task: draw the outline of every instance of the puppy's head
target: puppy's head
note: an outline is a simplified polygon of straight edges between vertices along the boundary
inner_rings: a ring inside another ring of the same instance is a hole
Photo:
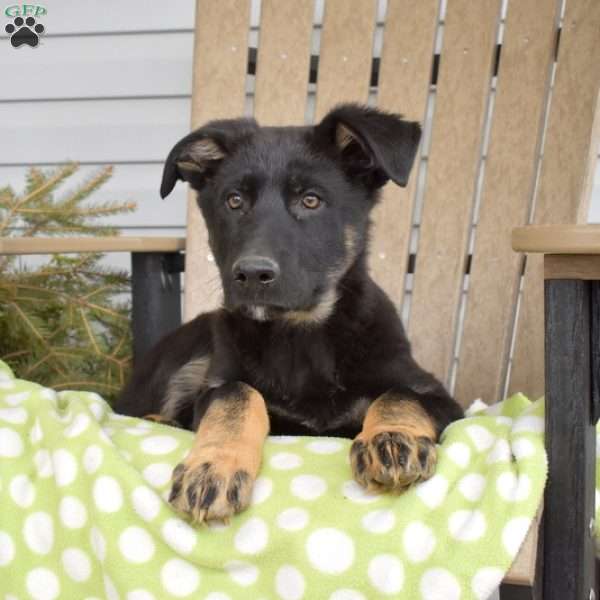
[[[210,245],[221,275],[226,309],[241,311],[258,320],[282,319],[299,323],[319,323],[330,315],[338,296],[338,284],[355,262],[365,254],[370,211],[376,202],[379,188],[390,179],[402,186],[406,186],[419,142],[419,124],[402,120],[399,116],[357,105],[338,105],[315,127],[261,127],[252,119],[214,121],[188,135],[175,145],[166,160],[161,188],[163,199],[170,193],[178,179],[186,180],[198,193],[198,203],[207,225]]]

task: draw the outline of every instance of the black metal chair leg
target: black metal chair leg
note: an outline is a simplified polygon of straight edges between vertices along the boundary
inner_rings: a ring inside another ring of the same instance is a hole
[[[183,269],[183,255],[179,253],[137,253],[132,253],[132,321],[134,353],[134,361],[139,359],[162,337],[179,326],[181,322],[181,292],[180,273]]]
[[[592,391],[592,339],[591,330],[597,309],[592,312],[592,304],[597,291],[589,281],[548,279],[545,283],[546,353],[546,441],[549,461],[549,476],[545,496],[543,525],[544,530],[543,600],[586,600],[595,598],[594,548],[593,527],[595,484],[595,433]]]

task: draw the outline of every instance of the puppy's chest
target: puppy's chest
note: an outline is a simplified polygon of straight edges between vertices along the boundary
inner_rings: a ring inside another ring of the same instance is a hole
[[[283,429],[279,433],[298,432],[292,425],[298,425],[309,433],[320,433],[348,425],[351,421],[359,424],[366,408],[362,411],[363,398],[360,403],[360,408],[355,406],[357,399],[351,390],[346,389],[343,373],[339,370],[340,366],[333,349],[324,340],[296,341],[296,340],[266,346],[248,354],[243,358],[247,381],[263,394],[273,422],[279,423]]]

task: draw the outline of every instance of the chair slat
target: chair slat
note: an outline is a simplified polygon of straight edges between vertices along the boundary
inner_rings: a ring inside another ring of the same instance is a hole
[[[261,23],[257,65],[254,115],[261,124],[270,125],[299,125],[304,123],[305,117],[310,62],[313,2],[309,0],[263,0],[261,7]]]
[[[548,223],[574,223],[580,214],[579,205],[586,202],[582,197],[589,167],[590,144],[595,151],[598,142],[592,135],[600,83],[598,60],[600,53],[600,3],[596,0],[568,0],[563,23],[555,81],[551,102],[533,222],[537,224]],[[543,266],[541,257],[530,255],[527,262],[509,387],[509,391],[522,391],[535,397],[544,392],[543,300]]]
[[[422,0],[416,3],[411,0],[391,0],[388,5],[379,78],[377,105],[382,109],[401,113],[408,119],[424,123],[434,49],[439,4],[438,0]],[[412,214],[419,164],[417,157],[408,186],[403,189],[391,183],[384,187],[381,201],[374,211],[373,217],[374,225],[371,245],[370,266],[373,277],[399,308],[402,303],[412,221]]]
[[[373,37],[376,14],[376,0],[363,0],[359,2],[350,2],[346,0],[326,0],[321,41],[317,86],[316,109],[316,120],[322,118],[335,104],[346,101],[366,102],[368,98],[372,59]]]
[[[460,349],[455,395],[465,406],[479,396],[488,403],[498,400],[504,389],[505,372],[511,338],[511,325],[520,277],[520,258],[511,249],[511,230],[527,221],[531,194],[537,167],[538,146],[555,42],[557,9],[554,2],[541,3],[537,0],[521,0],[509,5],[497,83],[490,143],[486,161],[485,176],[470,273],[464,328]]]
[[[250,0],[220,0],[216,2],[209,0],[196,0],[196,30],[194,50],[192,104],[192,128],[197,127],[211,119],[241,116],[244,111],[246,74],[247,70]],[[189,320],[201,312],[213,309],[219,304],[221,294],[217,270],[209,251],[206,228],[196,204],[195,193],[189,193],[188,199],[184,320]]]
[[[454,0],[448,4],[433,126],[432,145],[429,160],[409,326],[410,336],[417,360],[443,380],[447,379],[453,351],[457,314],[463,279],[466,249],[482,139],[482,128],[488,96],[500,1],[473,2],[469,0]]]

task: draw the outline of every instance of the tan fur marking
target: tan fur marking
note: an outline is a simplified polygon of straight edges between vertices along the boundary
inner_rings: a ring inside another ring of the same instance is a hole
[[[207,138],[196,141],[187,148],[186,152],[193,160],[201,165],[203,162],[222,159],[225,155],[222,149],[210,138]]]
[[[184,365],[172,375],[167,385],[165,396],[165,400],[161,409],[161,416],[166,420],[172,420],[177,414],[185,398],[194,392],[198,392],[204,388],[208,387],[206,376],[210,363],[210,358],[208,355],[193,359]]]
[[[184,461],[174,471],[171,502],[175,508],[186,515],[194,522],[202,522],[212,520],[227,520],[234,514],[246,508],[250,502],[253,484],[258,474],[262,457],[262,448],[269,429],[269,423],[265,403],[261,394],[246,384],[239,384],[243,398],[232,400],[216,400],[209,407],[198,428],[191,451]]]
[[[402,492],[415,482],[428,479],[433,474],[437,460],[435,441],[436,437],[435,425],[424,409],[414,401],[395,397],[390,394],[385,394],[376,400],[370,407],[365,417],[362,430],[353,443],[350,454],[352,470],[355,480],[369,490]]]
[[[416,437],[420,436],[435,439],[435,427],[431,419],[422,407],[414,401],[392,398],[386,394],[375,401],[368,410],[363,423],[363,433],[372,436],[382,431],[401,431]]]
[[[338,295],[336,289],[331,289],[325,292],[315,307],[309,310],[286,311],[283,315],[283,319],[294,325],[313,325],[322,323],[330,316],[334,309],[338,299]]]
[[[356,139],[356,136],[352,130],[348,127],[342,123],[337,125],[336,132],[336,144],[340,150],[345,149],[350,143]]]
[[[165,425],[174,426],[178,426],[177,422],[171,419],[169,419],[160,414],[149,414],[142,417],[146,420],[157,423]]]

